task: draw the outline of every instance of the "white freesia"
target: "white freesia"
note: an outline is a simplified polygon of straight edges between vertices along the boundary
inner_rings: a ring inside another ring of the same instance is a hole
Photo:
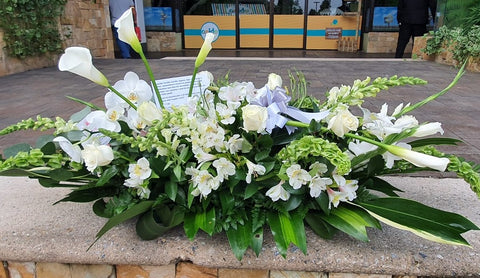
[[[243,128],[248,131],[255,131],[258,133],[265,131],[267,121],[268,117],[268,112],[266,107],[259,106],[255,105],[247,105],[243,107],[242,106]]]
[[[278,87],[282,87],[282,83],[283,83],[281,76],[278,75],[274,73],[270,73],[268,77],[268,80],[267,85],[270,90],[273,90]]]
[[[205,61],[208,54],[212,48],[212,43],[215,37],[215,35],[214,34],[209,32],[210,33],[206,33],[204,41],[197,57],[195,61],[195,68],[197,68],[201,66],[204,62]]]
[[[118,38],[122,41],[129,44],[135,52],[139,53],[143,53],[142,47],[140,42],[136,34],[134,25],[132,8],[127,9],[122,15],[114,24],[115,27],[118,28]]]
[[[149,178],[152,172],[149,162],[145,157],[142,157],[135,163],[130,164],[128,170],[130,178],[137,178],[143,180]]]
[[[105,166],[109,164],[114,158],[113,151],[111,147],[107,145],[87,144],[89,145],[84,145],[84,149],[81,152],[81,154],[88,171],[93,172],[97,167],[101,166]]]
[[[413,151],[400,147],[392,145],[387,145],[383,147],[391,153],[397,156],[402,158],[418,167],[426,167],[440,171],[445,171],[450,161],[448,158],[441,158],[421,153]]]
[[[337,136],[342,137],[348,132],[357,130],[359,124],[359,120],[347,109],[342,109],[338,111],[336,115],[331,118],[328,123],[328,129],[332,130]]]
[[[444,131],[442,127],[440,122],[434,122],[430,123],[424,124],[421,125],[417,128],[412,136],[415,137],[420,137],[429,136],[434,134],[439,133],[443,135]]]
[[[145,102],[144,102],[138,106],[137,111],[138,114],[140,118],[142,118],[147,125],[151,125],[155,120],[162,120],[163,116],[162,115],[162,111],[159,109],[157,107],[153,102],[149,101]]]
[[[248,160],[246,160],[246,163],[248,170],[246,177],[246,181],[248,184],[251,183],[252,178],[252,174],[255,178],[256,176],[265,174],[266,170],[266,169],[263,165],[257,164],[255,164]]]
[[[270,197],[274,202],[279,201],[277,200],[282,199],[283,201],[287,201],[289,199],[290,195],[290,193],[284,189],[282,185],[284,183],[283,179],[281,182],[276,185],[272,187],[266,192],[266,196]]]
[[[310,192],[311,197],[316,198],[320,196],[321,192],[325,191],[327,189],[327,185],[331,185],[333,183],[331,179],[329,178],[317,176],[314,176],[309,184]]]
[[[68,71],[88,79],[102,86],[106,87],[110,86],[108,81],[106,77],[98,70],[93,66],[92,61],[92,57],[89,50],[83,47],[70,47],[65,49],[65,53],[61,56],[59,60],[58,67],[60,71]]]
[[[53,139],[53,142],[57,142],[62,150],[70,156],[71,160],[75,162],[80,163],[82,162],[81,150],[80,146],[76,145],[73,145],[67,138],[60,136]]]
[[[292,187],[294,189],[298,189],[302,187],[302,185],[304,185],[311,181],[311,177],[309,173],[305,170],[300,168],[302,167],[298,164],[294,164],[292,165],[286,169],[286,173],[289,178],[289,183]]]

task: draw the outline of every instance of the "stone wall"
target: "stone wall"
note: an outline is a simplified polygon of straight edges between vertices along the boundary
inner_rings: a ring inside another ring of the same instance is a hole
[[[378,274],[329,273],[319,272],[294,271],[278,270],[244,269],[211,268],[195,265],[187,262],[183,262],[161,266],[111,265],[92,265],[49,263],[17,262],[4,262],[4,266],[0,266],[0,278],[12,277],[25,278],[35,277],[40,278],[65,277],[84,277],[107,278],[128,278],[132,277],[143,278],[151,277],[160,278],[260,278],[366,278],[415,278],[418,276],[405,276]]]
[[[398,32],[370,32],[364,34],[363,39],[363,48],[366,53],[395,53],[398,37]],[[411,53],[412,49],[412,42],[409,42],[405,50],[405,53]]]
[[[83,46],[90,49],[94,58],[114,58],[114,46],[109,15],[108,0],[96,0],[95,2],[90,0],[69,0],[66,5],[64,13],[60,19],[60,33],[64,40],[63,48],[71,46]],[[24,59],[20,59],[8,56],[4,49],[5,45],[3,38],[3,31],[0,29],[0,76],[56,65],[59,55],[57,54],[48,54],[38,57],[29,57]]]

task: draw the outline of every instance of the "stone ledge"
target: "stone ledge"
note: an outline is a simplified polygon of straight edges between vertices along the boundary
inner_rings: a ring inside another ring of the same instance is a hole
[[[298,248],[291,247],[286,259],[280,256],[270,234],[266,231],[263,251],[257,259],[250,249],[240,263],[234,258],[225,236],[216,236],[212,238],[200,233],[194,241],[188,241],[181,228],[174,229],[165,236],[153,241],[142,241],[135,234],[133,221],[114,228],[101,239],[87,252],[87,248],[94,240],[95,234],[106,221],[94,215],[91,209],[91,204],[63,203],[53,206],[51,204],[62,198],[69,190],[43,188],[35,181],[24,178],[10,178],[0,177],[0,255],[0,261],[24,261],[87,264],[134,265],[167,265],[182,261],[190,261],[197,265],[218,268],[268,269],[347,273],[385,274],[392,275],[480,277],[480,232],[473,231],[464,235],[473,248],[437,244],[417,237],[409,233],[385,226],[382,231],[369,230],[371,241],[367,243],[360,242],[340,233],[332,241],[325,241],[314,235],[311,231],[307,231],[308,245],[308,254],[304,256]],[[480,224],[480,203],[462,180],[448,179],[389,177],[388,181],[406,191],[402,195],[435,207],[462,214],[478,225]]]

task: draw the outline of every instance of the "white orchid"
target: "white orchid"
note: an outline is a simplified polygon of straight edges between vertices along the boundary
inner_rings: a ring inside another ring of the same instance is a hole
[[[79,145],[74,145],[66,138],[62,136],[61,136],[54,138],[52,141],[58,143],[61,149],[70,156],[71,160],[78,163],[81,163],[82,161],[81,149]]]
[[[87,48],[81,47],[70,47],[65,49],[65,53],[61,56],[59,60],[58,67],[60,71],[68,71],[88,79],[95,83],[105,87],[110,87],[109,83],[106,77],[97,69],[93,66],[92,59],[90,52]]]
[[[152,99],[152,92],[151,88],[146,81],[140,79],[136,73],[132,72],[127,72],[122,80],[117,81],[112,87],[119,92],[123,96],[134,104],[139,105],[143,103]],[[113,92],[111,91],[105,95],[105,106],[109,108],[117,106],[128,107],[129,105],[121,98]]]
[[[141,44],[135,32],[133,17],[133,13],[131,8],[127,9],[122,15],[114,24],[115,27],[118,28],[118,36],[120,40],[124,42],[129,44],[135,52],[139,53],[143,51]]]
[[[91,112],[83,119],[76,125],[81,130],[87,130],[92,132],[96,132],[100,129],[104,129],[117,132],[121,129],[120,125],[117,120],[112,120],[106,112],[99,110]]]

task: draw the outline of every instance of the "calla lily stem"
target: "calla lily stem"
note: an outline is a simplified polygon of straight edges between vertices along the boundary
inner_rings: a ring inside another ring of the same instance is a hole
[[[146,68],[146,69],[151,81],[156,95],[160,106],[162,108],[164,108],[163,101],[160,94],[157,84],[150,66],[142,50],[138,53],[139,54]]]
[[[194,71],[192,75],[191,83],[190,84],[189,93],[188,97],[191,97],[192,95],[194,84],[197,72],[198,72],[198,67],[196,67],[195,66]]]
[[[111,90],[113,92],[119,97],[132,107],[133,109],[137,110],[137,109],[136,105],[132,103],[129,99],[124,96],[113,87],[114,86],[109,85],[107,88]]]

